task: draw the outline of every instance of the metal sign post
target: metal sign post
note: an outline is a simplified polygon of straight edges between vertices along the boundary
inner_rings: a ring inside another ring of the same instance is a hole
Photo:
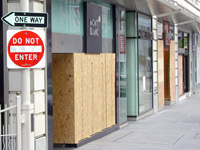
[[[30,93],[30,69],[28,68],[24,68],[21,73],[22,73],[21,77],[22,97],[22,113],[24,116],[25,121],[23,125],[22,123],[22,150],[33,150],[35,149],[34,140],[34,133],[33,129],[34,124],[33,120],[33,104],[31,104]],[[29,0],[20,0],[20,3],[21,11],[25,12],[29,12]]]

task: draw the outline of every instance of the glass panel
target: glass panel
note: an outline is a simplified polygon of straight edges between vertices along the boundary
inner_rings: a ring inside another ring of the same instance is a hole
[[[104,38],[108,38],[112,39],[113,37],[113,6],[110,4],[104,3],[98,0],[52,0],[52,32],[68,34],[83,35],[83,2],[88,2],[86,1],[93,2],[102,6],[102,37]]]
[[[157,22],[157,38],[160,40],[164,39],[163,38],[163,22]]]
[[[138,73],[137,52],[137,39],[127,39],[127,95],[128,103],[127,107],[128,111],[128,116],[137,116],[138,114]]]
[[[138,30],[141,30],[151,32],[151,17],[141,14],[138,14]]]
[[[119,43],[118,49],[119,47],[119,53],[120,71],[120,124],[127,122],[127,68],[126,51],[126,12],[124,11],[120,11],[119,21]]]
[[[174,40],[174,27],[175,26],[171,25],[169,27],[169,32],[171,35],[171,40]]]
[[[52,5],[51,3],[52,11],[52,32],[70,34],[83,35],[83,16],[82,5],[81,0],[52,0]]]
[[[138,56],[139,62],[138,60],[139,70],[139,112],[140,114],[149,110],[152,109],[153,106],[152,101],[152,50],[151,41],[149,40],[144,40],[140,39],[138,44],[139,44]]]
[[[183,37],[182,32],[178,32],[178,44],[179,48],[183,48]]]
[[[186,33],[184,33],[184,49],[187,50],[188,50],[188,34]]]
[[[133,12],[128,12],[127,14],[126,12],[127,22],[127,28],[126,26],[127,33],[127,37],[137,37],[137,13]]]
[[[102,37],[104,38],[108,38],[112,39],[113,37],[113,12],[112,5],[108,4],[105,4],[105,2],[102,6]]]

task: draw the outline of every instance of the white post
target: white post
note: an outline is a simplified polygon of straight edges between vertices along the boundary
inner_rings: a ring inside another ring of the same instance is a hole
[[[34,131],[32,131],[32,129],[34,125],[33,118],[32,120],[31,114],[33,114],[33,104],[31,104],[30,93],[30,69],[26,68],[28,69],[23,68],[21,73],[22,73],[21,79],[22,91],[22,114],[24,114],[25,118],[24,117],[25,121],[23,125],[22,123],[22,150],[33,150],[35,149],[34,142]],[[20,5],[22,13],[23,12],[29,12],[29,0],[20,0]]]
[[[21,134],[22,133],[21,130],[21,98],[18,92],[17,94],[16,92],[17,98],[16,97],[17,103],[17,114],[16,112],[17,116],[17,150],[21,150],[21,145],[22,141]]]

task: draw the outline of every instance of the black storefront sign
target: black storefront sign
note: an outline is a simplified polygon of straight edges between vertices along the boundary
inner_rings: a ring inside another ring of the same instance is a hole
[[[85,44],[86,52],[87,53],[102,53],[102,9],[101,7],[97,5],[92,3],[86,2],[85,5],[84,25],[85,25],[85,40],[86,46]]]

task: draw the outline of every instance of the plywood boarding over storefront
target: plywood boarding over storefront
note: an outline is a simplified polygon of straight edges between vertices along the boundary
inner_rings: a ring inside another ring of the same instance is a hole
[[[53,72],[52,80],[53,82],[53,128],[54,142],[58,142],[61,141],[64,143],[73,143],[75,140],[75,130],[74,126],[75,118],[74,97],[74,69],[73,54],[64,55],[58,54],[53,54],[52,62]],[[65,137],[64,139],[62,138]]]
[[[158,97],[159,103],[158,101],[159,108],[163,107],[164,105],[164,49],[163,40],[158,40]]]
[[[178,65],[179,68],[179,96],[183,95],[183,55],[179,55],[178,58],[179,67]]]
[[[169,66],[170,64],[169,77],[170,78],[169,81],[170,83],[169,84],[170,88],[169,86],[170,94],[170,99],[168,100],[173,101],[175,101],[175,42],[173,41],[172,40],[170,46],[170,50],[169,55],[170,53],[169,60],[170,58],[169,62],[170,60]]]
[[[115,124],[115,54],[90,54],[79,53],[75,54],[53,54],[53,99],[54,106],[53,110],[54,132],[54,143],[58,143],[60,144],[65,143],[69,144],[76,143],[97,133]],[[70,68],[73,80],[68,79],[69,74],[66,74]],[[66,91],[62,89],[66,86],[70,87]],[[60,92],[62,90],[66,92],[61,96]],[[73,111],[67,112],[65,110],[69,108]],[[73,96],[69,97],[69,93],[73,93]],[[70,120],[65,117],[70,115]],[[57,74],[58,71],[61,74]],[[54,90],[54,87],[58,88]],[[70,62],[70,65],[67,64]]]

